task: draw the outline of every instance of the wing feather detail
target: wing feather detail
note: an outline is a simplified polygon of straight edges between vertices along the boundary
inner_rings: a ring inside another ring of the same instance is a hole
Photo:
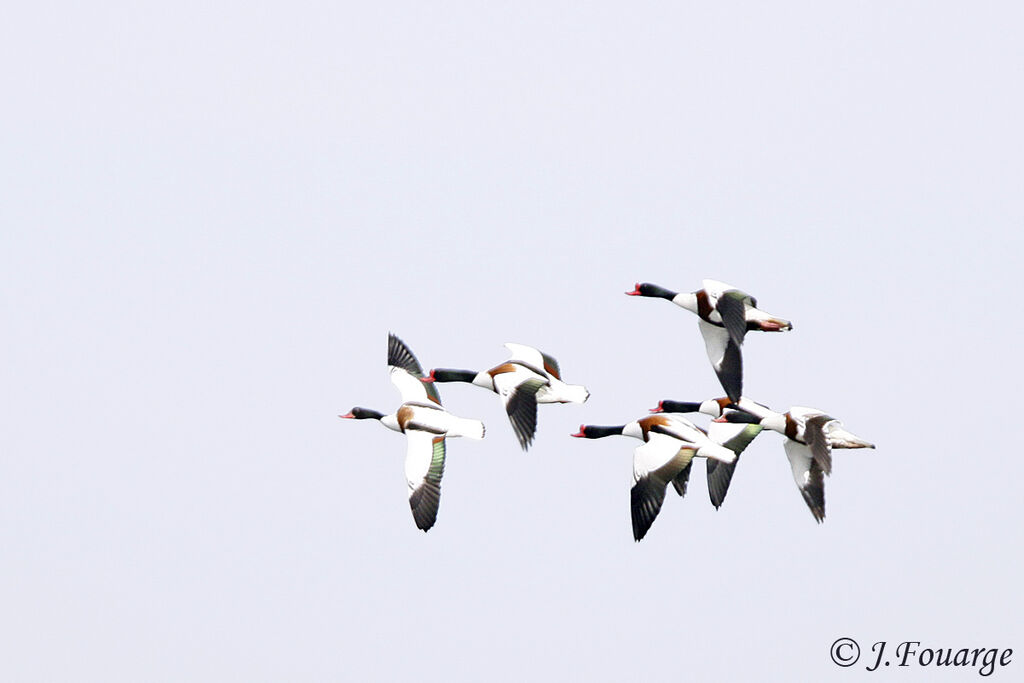
[[[402,340],[392,333],[388,334],[388,365],[404,369],[415,377],[423,377],[423,370],[415,356],[409,348]]]
[[[506,395],[505,407],[517,438],[524,451],[528,449],[536,433],[537,413],[537,403],[536,396],[541,387],[545,385],[546,381],[539,379],[527,379],[518,385]]]
[[[439,507],[441,481],[444,471],[446,451],[445,439],[420,432],[407,432],[408,450],[405,464],[410,506],[417,527],[426,533],[435,523]]]
[[[820,414],[809,418],[805,422],[804,438],[815,460],[826,475],[830,475],[832,470],[832,462],[831,449],[827,435],[824,430],[824,425],[835,420],[831,416]]]
[[[736,290],[730,290],[723,293],[718,299],[716,309],[722,318],[722,322],[729,335],[730,339],[738,346],[742,345],[746,332],[746,301],[748,297],[743,293]]]
[[[665,498],[666,488],[666,483],[653,476],[647,476],[638,480],[631,489],[631,515],[634,540],[638,542],[645,536],[659,513]]]
[[[738,454],[736,460],[731,463],[726,463],[712,459],[707,459],[707,480],[710,500],[716,509],[720,508],[728,491],[733,475],[740,459]]]
[[[792,440],[786,440],[785,445],[786,454],[790,462],[793,476],[804,500],[817,522],[821,523],[825,517],[824,480],[822,468],[812,454],[809,447]]]

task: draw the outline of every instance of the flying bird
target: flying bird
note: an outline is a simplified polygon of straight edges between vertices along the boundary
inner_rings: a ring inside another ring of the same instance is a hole
[[[510,351],[511,357],[503,363],[485,371],[450,369],[432,369],[424,382],[467,382],[493,391],[501,397],[516,436],[523,450],[527,450],[535,437],[538,404],[561,403],[583,403],[589,398],[589,392],[584,386],[567,384],[562,381],[559,364],[553,357],[534,348],[520,344],[506,343],[505,347]]]
[[[405,467],[410,507],[417,527],[425,532],[435,524],[439,506],[441,478],[444,472],[446,452],[446,437],[483,438],[485,429],[481,421],[454,416],[442,407],[439,393],[436,387],[423,381],[424,377],[422,369],[411,350],[395,334],[388,334],[388,362],[390,378],[399,391],[403,402],[396,412],[388,415],[372,409],[356,407],[346,414],[338,417],[352,419],[376,419],[387,428],[406,434],[408,446]]]
[[[753,297],[730,285],[713,280],[706,279],[702,281],[703,289],[688,293],[678,293],[650,283],[637,283],[634,290],[625,294],[633,296],[664,298],[698,315],[698,324],[705,342],[708,357],[728,397],[735,402],[741,398],[743,377],[741,348],[747,330],[774,331],[784,331],[792,329],[792,324],[788,321],[769,314],[757,308],[757,302]]]
[[[840,421],[817,409],[794,406],[785,413],[779,413],[744,397],[735,406],[740,410],[729,410],[715,421],[735,423],[753,423],[786,436],[784,447],[797,486],[816,521],[820,523],[825,519],[824,476],[832,474],[832,449],[854,449],[867,448],[874,449],[875,445],[856,436],[843,428]],[[721,494],[723,500],[725,495],[724,489]]]
[[[707,434],[688,420],[677,415],[651,415],[623,425],[611,426],[581,425],[580,431],[572,436],[593,439],[616,435],[629,436],[645,442],[634,450],[633,472],[634,484],[631,490],[631,514],[634,539],[639,542],[646,534],[659,513],[664,501],[667,486],[671,482],[680,496],[685,494],[693,457],[711,458],[724,462],[732,462],[736,457],[736,451],[713,441]]]

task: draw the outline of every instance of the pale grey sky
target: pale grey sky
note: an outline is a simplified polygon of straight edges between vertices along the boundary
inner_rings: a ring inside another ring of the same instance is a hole
[[[111,3],[99,8],[54,1],[11,8],[0,31],[0,315],[4,322],[0,417],[0,679],[23,681],[422,680],[851,679],[828,655],[836,637],[972,647],[1024,647],[1019,583],[1022,458],[1013,435],[1019,421],[1024,96],[1023,10],[1014,3],[858,3],[842,9],[811,2],[670,7],[663,3],[519,3],[505,9],[470,3]],[[666,397],[692,401],[721,395],[693,316],[665,302],[624,297],[637,280],[690,291],[708,276],[742,287],[795,326],[791,334],[749,336],[745,349],[746,394],[776,408],[805,404],[828,410],[879,449],[838,453],[826,490],[827,522],[816,526],[796,490],[777,434],[751,444],[721,511],[712,510],[699,464],[686,499],[671,494],[646,540],[633,543],[628,512],[633,441],[569,439],[580,423],[622,424]],[[487,368],[504,359],[503,341],[530,343],[558,357],[566,380],[590,387],[587,405],[541,406],[535,447],[522,454],[496,397],[464,384],[440,388],[448,409],[488,424],[485,441],[451,440],[438,524],[426,536],[415,528],[405,499],[403,438],[376,425],[336,419],[355,404],[391,411],[399,400],[385,373],[386,332],[402,336],[425,366]],[[974,672],[901,670],[897,678],[964,681]]]

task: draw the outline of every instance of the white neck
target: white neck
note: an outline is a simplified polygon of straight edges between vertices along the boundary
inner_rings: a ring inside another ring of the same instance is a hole
[[[394,431],[401,432],[401,429],[398,422],[396,414],[391,414],[383,417],[379,420],[384,426]]]
[[[762,419],[761,424],[764,428],[777,432],[781,434],[785,434],[786,428],[786,416],[783,414],[773,412]]]
[[[638,421],[634,421],[627,424],[622,431],[622,435],[643,440],[643,435],[642,430]]]
[[[698,313],[698,306],[696,293],[678,293],[672,300],[672,302],[681,307],[694,313]]]
[[[719,418],[722,414],[722,409],[720,404],[715,400],[705,400],[700,405],[698,409],[699,413],[707,415],[714,418]]]

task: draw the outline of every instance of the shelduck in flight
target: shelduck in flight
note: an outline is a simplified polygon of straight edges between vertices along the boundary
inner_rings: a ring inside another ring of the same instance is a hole
[[[730,410],[715,421],[735,423],[754,423],[786,436],[784,446],[795,482],[816,521],[820,523],[825,519],[824,476],[830,475],[832,468],[832,449],[846,449],[875,448],[874,444],[868,442],[844,429],[838,420],[817,409],[794,406],[785,413],[779,413],[744,397],[735,406],[740,410]]]
[[[531,347],[520,344],[506,343],[505,347],[511,352],[511,357],[505,362],[489,370],[478,372],[470,370],[446,369],[432,369],[424,382],[467,382],[493,391],[501,397],[515,433],[523,450],[527,450],[536,435],[537,404],[558,403],[584,403],[590,395],[585,386],[565,384],[562,380],[558,362],[551,356]]]
[[[423,381],[422,368],[409,348],[396,335],[388,334],[388,362],[390,378],[401,394],[403,403],[395,413],[387,415],[372,409],[356,407],[346,414],[338,417],[353,419],[376,419],[387,428],[406,434],[408,445],[405,467],[410,507],[417,527],[425,532],[434,525],[438,513],[441,480],[444,471],[446,451],[445,437],[464,437],[480,439],[484,436],[484,426],[481,421],[454,416],[443,408],[437,388]]]
[[[792,324],[788,321],[771,315],[757,308],[757,302],[753,297],[727,284],[707,279],[702,281],[703,289],[688,293],[678,293],[650,283],[637,283],[634,290],[625,294],[633,296],[664,298],[698,315],[700,329],[705,342],[707,354],[718,377],[729,398],[733,401],[738,401],[742,394],[742,358],[740,350],[747,330],[776,331],[792,330]]]

